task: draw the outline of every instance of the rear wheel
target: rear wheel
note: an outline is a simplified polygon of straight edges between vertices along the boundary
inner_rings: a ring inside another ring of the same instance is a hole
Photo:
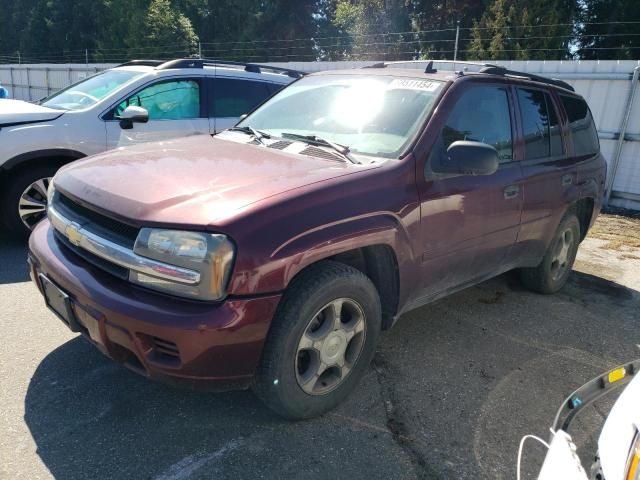
[[[571,211],[561,221],[542,261],[537,267],[520,269],[520,276],[523,283],[529,289],[542,293],[548,294],[557,292],[564,286],[572,269],[580,241],[580,224],[575,214]]]
[[[285,418],[300,419],[317,416],[335,407],[353,390],[365,372],[374,354],[381,325],[380,301],[376,289],[370,280],[358,270],[337,262],[325,261],[311,267],[299,275],[292,283],[285,294],[272,325],[265,347],[261,364],[258,370],[254,387],[255,393],[274,411]]]
[[[20,171],[6,180],[6,188],[2,198],[2,219],[10,235],[17,238],[26,237],[36,224],[46,216],[47,190],[50,182],[58,167],[40,166],[42,167],[27,168]]]

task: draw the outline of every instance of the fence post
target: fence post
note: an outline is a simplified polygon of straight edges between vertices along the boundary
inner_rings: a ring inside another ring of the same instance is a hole
[[[14,96],[12,97],[15,98],[15,87],[13,71],[13,67],[10,67],[10,80],[11,90],[13,90],[9,93]]]
[[[614,153],[609,170],[605,190],[604,204],[607,205],[611,196],[619,162],[623,151],[626,132],[633,106],[637,83],[640,78],[640,64],[634,68],[631,80],[631,83],[627,100]]]
[[[27,90],[27,92],[28,100],[31,101],[31,84],[29,71],[30,71],[29,67],[27,65],[26,70]]]
[[[49,71],[49,67],[45,67],[45,83],[47,95],[48,97],[50,94],[50,90]]]

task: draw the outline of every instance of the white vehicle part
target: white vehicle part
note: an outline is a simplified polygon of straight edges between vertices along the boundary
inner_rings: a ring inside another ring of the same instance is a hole
[[[12,124],[44,121],[56,119],[62,115],[64,111],[49,108],[19,100],[5,99],[0,103],[0,126],[3,124]]]
[[[121,128],[119,120],[106,121],[107,141],[107,149],[133,145],[141,143],[166,140],[174,138],[200,134],[209,134],[209,120],[206,118],[195,118],[193,119],[167,120],[150,120],[146,123],[134,123],[132,128],[128,129]]]
[[[624,390],[614,405],[606,421],[598,441],[599,456],[602,470],[606,480],[624,480],[626,474],[625,470],[630,448],[635,434],[640,428],[640,376],[636,376]]]
[[[538,478],[538,480],[589,480],[576,452],[576,447],[570,435],[562,430],[558,430],[554,435]]]

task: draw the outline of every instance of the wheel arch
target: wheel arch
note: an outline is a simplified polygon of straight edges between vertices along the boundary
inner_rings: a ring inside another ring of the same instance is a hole
[[[594,217],[595,207],[595,199],[591,197],[583,197],[572,204],[571,209],[576,215],[580,224],[580,241],[584,240],[590,227],[595,219]]]
[[[310,230],[284,243],[271,254],[271,260],[283,261],[281,287],[284,291],[296,277],[313,265],[326,260],[333,260],[353,267],[365,274],[373,283],[380,296],[383,315],[383,329],[388,329],[393,323],[395,318],[408,296],[416,260],[409,233],[399,217],[389,212],[376,212],[376,213],[347,219]]]
[[[60,166],[75,160],[85,157],[84,153],[76,150],[63,148],[58,148],[54,149],[45,149],[28,152],[17,155],[11,158],[2,164],[1,169],[5,174],[16,169],[31,165],[35,162],[39,164],[47,162],[51,162]]]
[[[315,259],[297,270],[287,281],[287,286],[308,269],[329,260],[347,265],[361,272],[370,279],[380,296],[382,315],[382,330],[388,329],[393,325],[395,316],[398,311],[400,299],[400,273],[397,254],[393,247],[387,243],[373,243],[352,248],[344,249],[338,252]]]

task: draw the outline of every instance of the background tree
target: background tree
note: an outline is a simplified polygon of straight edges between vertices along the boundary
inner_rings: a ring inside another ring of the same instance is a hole
[[[609,58],[640,58],[640,36],[635,31],[640,23],[640,0],[445,0],[3,0],[0,20],[0,62],[15,62],[19,50],[24,61],[85,62],[85,49],[89,49],[89,60],[116,62],[132,58],[172,58],[196,53],[199,39],[205,56],[232,60],[271,61],[365,59],[389,60],[423,58],[453,58],[456,25],[460,22],[459,58],[514,59]]]
[[[535,3],[521,0],[495,0],[479,20],[474,22],[469,47],[469,58],[502,60],[507,59],[523,60],[528,59],[558,59],[570,57],[571,37],[572,27],[577,11],[577,3],[564,0],[537,0]]]
[[[172,57],[183,51],[183,56],[188,56],[197,52],[198,44],[198,38],[189,19],[185,15],[173,8],[169,0],[151,0],[142,21],[138,32],[132,34],[138,39],[138,45],[145,49],[145,53],[152,58],[166,58],[166,51],[174,53]],[[130,38],[130,42],[136,41]]]
[[[625,21],[640,20],[640,0],[590,0],[585,2],[579,16],[581,21],[577,24],[576,31],[579,46],[577,53],[581,58],[590,59],[636,59],[640,58],[640,47],[639,24],[627,23],[615,23]]]

